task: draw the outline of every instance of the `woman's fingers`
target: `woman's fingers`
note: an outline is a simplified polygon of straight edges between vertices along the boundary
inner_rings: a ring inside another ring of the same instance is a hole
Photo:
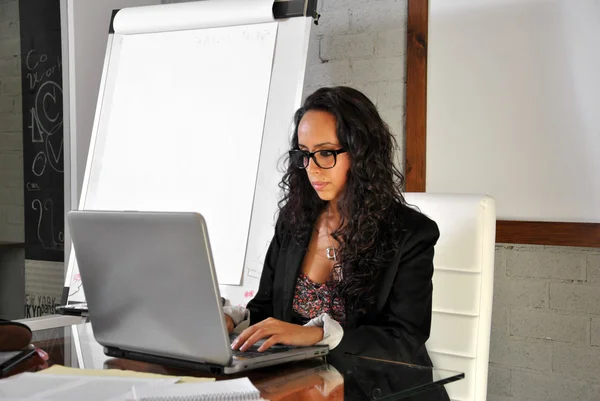
[[[279,342],[280,342],[280,336],[276,334],[271,336],[266,340],[264,342],[258,349],[259,352],[262,352],[268,349]]]
[[[246,341],[257,329],[256,325],[253,325],[244,330],[239,334],[231,345],[232,349],[236,350],[240,348],[240,345],[244,344]]]
[[[270,336],[272,333],[273,335],[272,331],[265,328],[259,328],[246,340],[240,348],[240,350],[244,352],[258,341],[265,338]]]

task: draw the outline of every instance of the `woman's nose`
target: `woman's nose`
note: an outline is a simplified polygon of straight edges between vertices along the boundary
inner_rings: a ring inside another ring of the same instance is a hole
[[[321,168],[317,165],[313,159],[314,158],[309,158],[308,166],[306,168],[309,173],[313,174],[315,173],[320,174],[321,170]]]

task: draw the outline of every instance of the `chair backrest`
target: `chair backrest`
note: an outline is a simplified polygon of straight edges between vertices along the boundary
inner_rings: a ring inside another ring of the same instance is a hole
[[[405,197],[408,203],[415,206],[437,223],[440,230],[440,238],[435,248],[433,286],[433,311],[431,333],[427,345],[432,361],[437,368],[460,371],[465,372],[465,379],[446,386],[451,399],[458,401],[486,401],[492,308],[496,220],[495,204],[493,199],[484,195],[417,193],[406,193]]]

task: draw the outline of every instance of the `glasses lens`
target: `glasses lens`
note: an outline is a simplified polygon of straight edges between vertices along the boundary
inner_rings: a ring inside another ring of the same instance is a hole
[[[295,151],[290,151],[290,161],[291,165],[297,168],[305,168],[308,163],[307,162],[307,157],[303,152],[298,150],[293,150]]]
[[[324,150],[316,153],[315,156],[317,163],[321,168],[325,168],[325,169],[334,167],[336,161],[335,154],[330,151]]]

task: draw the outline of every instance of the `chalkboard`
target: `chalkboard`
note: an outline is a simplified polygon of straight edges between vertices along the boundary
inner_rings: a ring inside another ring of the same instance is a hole
[[[60,8],[60,0],[29,0],[19,2],[21,49],[22,96],[23,112],[23,142],[25,249],[25,258],[33,260],[64,261],[64,167],[62,75]]]

